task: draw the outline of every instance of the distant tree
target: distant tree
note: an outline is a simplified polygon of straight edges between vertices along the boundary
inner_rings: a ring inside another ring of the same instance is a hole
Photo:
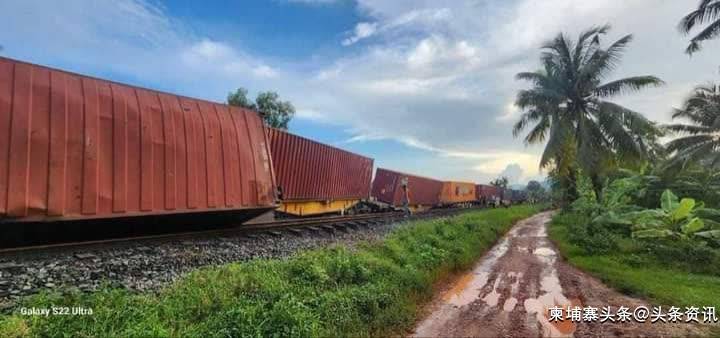
[[[260,92],[253,103],[247,96],[248,92],[245,88],[239,88],[235,92],[228,93],[227,102],[230,105],[255,110],[259,113],[265,124],[272,127],[287,130],[289,121],[293,118],[295,112],[295,107],[288,101],[282,101],[277,93],[272,91]]]
[[[691,54],[700,50],[702,42],[719,37],[720,35],[720,0],[700,0],[698,7],[682,19],[678,27],[681,32],[686,35],[697,26],[707,23],[709,24],[690,40],[690,43],[686,49],[686,53]]]
[[[240,107],[255,110],[257,109],[255,103],[250,100],[247,96],[248,92],[247,89],[241,87],[234,92],[229,93],[227,97],[227,101],[228,105]]]
[[[534,191],[538,191],[543,189],[543,187],[540,182],[533,180],[532,180],[527,183],[526,190],[529,192]]]
[[[507,177],[503,176],[501,176],[490,182],[491,185],[503,189],[507,189],[508,183],[509,185],[509,180]]]
[[[543,200],[545,196],[545,189],[540,182],[534,180],[530,180],[526,186],[526,190],[528,194],[528,198],[533,202],[535,202]]]
[[[295,107],[288,101],[281,101],[277,93],[273,92],[262,92],[257,95],[256,101],[257,109],[260,114],[267,124],[273,127],[287,130],[289,121],[292,119],[295,113]]]
[[[684,124],[670,124],[665,127],[673,132],[684,135],[669,142],[666,149],[673,154],[670,163],[670,167],[684,167],[689,163],[695,163],[711,169],[720,168],[720,120],[720,85],[698,86],[691,96],[687,98],[681,109],[676,109],[672,119],[684,119],[690,123]]]

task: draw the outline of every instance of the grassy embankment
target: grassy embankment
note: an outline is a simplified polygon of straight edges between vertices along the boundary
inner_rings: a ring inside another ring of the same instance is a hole
[[[132,294],[126,291],[110,288],[90,294],[75,293],[64,295],[43,293],[24,300],[24,307],[76,306],[94,309],[93,316],[60,316],[38,317],[23,316],[17,313],[0,317],[0,336],[123,336],[203,336],[361,336],[400,333],[414,323],[420,305],[431,298],[434,283],[454,272],[467,268],[518,220],[538,212],[538,207],[519,206],[511,208],[469,212],[449,219],[421,221],[393,233],[381,242],[365,244],[353,249],[338,247],[310,251],[284,260],[259,260],[201,269],[186,276],[157,295]]]
[[[657,304],[682,307],[689,306],[713,306],[720,310],[720,251],[709,247],[703,247],[691,242],[638,241],[619,233],[600,228],[595,230],[588,226],[589,218],[571,212],[556,215],[549,228],[549,235],[559,248],[563,256],[572,264],[594,275],[607,284],[625,293],[648,299]]]

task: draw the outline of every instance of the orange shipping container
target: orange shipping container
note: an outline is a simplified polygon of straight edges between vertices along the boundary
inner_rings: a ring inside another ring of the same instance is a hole
[[[439,199],[441,204],[445,205],[449,205],[461,203],[468,203],[476,201],[476,187],[474,183],[447,181],[443,183],[443,187]]]
[[[227,210],[267,209],[274,206],[274,185],[266,137],[260,117],[252,111],[98,79],[0,57],[0,206],[0,217],[21,220],[76,219]]]

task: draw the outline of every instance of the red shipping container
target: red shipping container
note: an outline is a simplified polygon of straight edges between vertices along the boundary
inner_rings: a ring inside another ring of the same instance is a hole
[[[481,201],[484,197],[487,200],[492,200],[496,198],[500,198],[501,196],[500,189],[494,186],[490,185],[485,185],[479,184],[476,188],[477,199]]]
[[[280,130],[273,128],[265,128],[268,135],[277,185],[282,189],[283,200],[304,200],[302,201],[365,199],[369,198],[372,175],[373,159],[353,153]]]
[[[252,111],[131,86],[8,59],[0,57],[0,200],[0,216],[22,220],[77,219],[226,210],[266,209],[274,207],[274,185],[266,137],[260,117]]]
[[[373,182],[372,195],[379,201],[396,206],[402,206],[404,201],[404,192],[402,186],[402,180],[406,177],[407,181],[409,204],[415,206],[419,205],[428,206],[435,206],[439,204],[439,196],[443,186],[443,182],[429,178],[378,168]]]

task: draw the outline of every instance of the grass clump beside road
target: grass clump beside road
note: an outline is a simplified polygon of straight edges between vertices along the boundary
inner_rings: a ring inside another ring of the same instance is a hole
[[[391,234],[381,242],[362,245],[354,249],[338,247],[310,251],[285,259],[259,260],[201,269],[190,274],[168,287],[158,295],[132,294],[124,290],[107,288],[91,294],[74,293],[67,295],[44,293],[25,299],[22,307],[47,308],[54,305],[93,308],[92,316],[23,316],[17,313],[0,318],[0,336],[120,336],[124,337],[175,336],[225,337],[230,336],[362,336],[398,333],[414,324],[419,305],[430,299],[434,283],[448,274],[468,267],[517,221],[539,211],[539,207],[517,206],[512,208],[475,211],[445,219],[418,221]]]
[[[720,310],[720,250],[689,241],[667,240],[642,240],[630,238],[623,227],[591,224],[591,219],[582,213],[566,212],[556,215],[549,228],[549,235],[569,262],[601,279],[605,283],[625,293],[649,299],[658,304],[681,307],[690,306],[702,307],[711,305]]]

